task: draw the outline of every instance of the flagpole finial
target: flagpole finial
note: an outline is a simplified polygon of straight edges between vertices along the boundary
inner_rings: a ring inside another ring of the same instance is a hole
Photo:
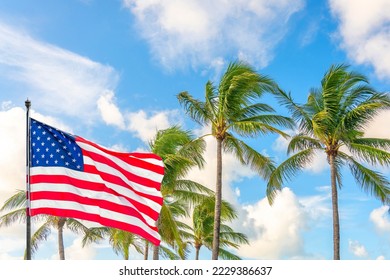
[[[31,102],[28,98],[25,102],[26,109],[27,107],[29,109],[31,105]]]

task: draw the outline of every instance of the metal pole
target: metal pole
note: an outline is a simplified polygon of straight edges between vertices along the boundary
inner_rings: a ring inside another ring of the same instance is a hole
[[[27,99],[25,102],[26,109],[26,198],[27,202],[26,209],[26,254],[25,259],[30,260],[31,260],[31,229],[30,206],[30,145],[30,113],[31,101]]]

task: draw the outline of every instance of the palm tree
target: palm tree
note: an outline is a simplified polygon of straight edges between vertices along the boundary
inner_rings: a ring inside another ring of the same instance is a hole
[[[137,236],[137,235],[127,231],[121,230],[115,228],[105,227],[92,227],[87,231],[86,231],[83,237],[82,244],[83,247],[88,244],[95,242],[98,243],[106,237],[108,237],[110,245],[111,245],[115,253],[122,255],[124,260],[129,260],[130,252],[130,248],[133,247],[138,253],[142,253],[143,247],[144,242],[142,238]]]
[[[86,232],[88,229],[79,221],[75,219],[58,217],[47,215],[39,215],[31,217],[35,223],[43,222],[41,226],[37,229],[31,237],[31,253],[34,254],[38,250],[39,243],[47,239],[51,232],[51,228],[57,229],[58,237],[58,251],[60,260],[65,260],[65,254],[63,236],[63,230],[65,226],[73,232],[78,233]],[[4,205],[0,208],[0,212],[6,211],[10,211],[0,217],[0,226],[8,226],[17,221],[26,223],[26,203],[27,203],[25,191],[19,190],[15,194],[5,201]],[[25,259],[27,252],[25,252]]]
[[[205,92],[205,101],[201,101],[193,97],[187,92],[182,92],[178,95],[178,99],[190,117],[201,125],[211,125],[211,135],[217,140],[217,164],[214,226],[212,259],[218,259],[219,251],[221,216],[222,188],[222,151],[233,153],[242,164],[247,165],[264,178],[268,178],[274,168],[273,162],[267,157],[258,152],[238,137],[255,137],[268,133],[277,133],[286,137],[287,135],[274,126],[280,126],[292,127],[292,122],[288,118],[274,114],[274,109],[269,105],[256,102],[265,92],[271,92],[275,90],[276,86],[275,82],[266,76],[256,73],[252,67],[242,62],[235,62],[229,64],[219,83],[218,88],[210,81],[206,83]]]
[[[201,247],[204,246],[210,250],[212,250],[215,201],[212,197],[210,197],[194,207],[192,216],[193,224],[191,243],[192,243],[195,249],[195,259],[198,260]],[[219,251],[220,255],[223,259],[234,260],[239,260],[240,257],[226,250],[225,247],[231,247],[238,249],[240,244],[250,244],[245,234],[236,232],[230,227],[223,222],[230,222],[236,218],[237,218],[237,214],[232,205],[225,201],[222,201],[221,218],[220,246]]]
[[[341,169],[342,165],[348,165],[357,182],[363,190],[378,198],[384,203],[389,203],[390,188],[388,180],[380,173],[370,168],[374,165],[390,165],[390,143],[390,139],[364,138],[364,131],[374,117],[382,110],[390,108],[390,100],[387,94],[377,92],[370,86],[365,76],[350,70],[347,65],[333,65],[325,74],[321,82],[321,86],[310,91],[306,104],[301,105],[294,102],[290,94],[280,91],[279,98],[290,110],[298,125],[298,133],[289,140],[288,154],[295,153],[278,166],[271,175],[267,190],[268,196],[271,202],[284,181],[290,178],[312,161],[316,151],[325,152],[330,168],[330,177],[332,197],[334,259],[340,259],[340,236],[338,202],[338,187],[342,188],[341,175]],[[365,166],[364,162],[371,166]]]
[[[205,147],[205,143],[203,139],[195,139],[193,135],[188,131],[183,131],[178,125],[167,129],[158,131],[155,137],[149,144],[151,151],[162,158],[165,167],[164,176],[161,187],[161,192],[164,200],[157,225],[162,241],[177,250],[179,257],[184,259],[188,253],[185,242],[183,240],[186,234],[187,225],[179,220],[189,215],[189,208],[192,204],[201,200],[206,195],[212,194],[212,191],[200,184],[184,178],[193,167],[201,168],[204,163],[203,154]],[[159,251],[158,247],[154,247],[154,254],[153,259],[158,259]],[[166,255],[169,252],[165,251]]]

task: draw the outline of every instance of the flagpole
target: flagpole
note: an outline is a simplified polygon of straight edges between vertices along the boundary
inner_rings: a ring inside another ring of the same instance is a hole
[[[25,102],[26,109],[26,197],[27,201],[26,210],[26,254],[25,259],[30,260],[31,260],[31,229],[30,206],[30,145],[30,113],[31,101],[27,99]]]

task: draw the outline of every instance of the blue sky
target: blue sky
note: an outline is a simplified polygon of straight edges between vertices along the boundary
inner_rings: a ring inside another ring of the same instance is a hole
[[[24,102],[28,97],[32,102],[32,117],[114,149],[125,151],[144,150],[156,130],[179,124],[199,135],[209,129],[200,127],[186,117],[176,98],[179,92],[188,91],[197,98],[203,98],[205,84],[209,80],[216,82],[230,62],[239,59],[245,60],[263,74],[269,75],[284,89],[291,92],[295,100],[303,103],[310,88],[319,86],[323,74],[334,63],[345,63],[368,77],[372,85],[379,91],[388,91],[390,83],[390,3],[386,0],[359,1],[338,0],[319,1],[211,0],[126,0],[106,1],[84,0],[54,1],[2,0],[0,4],[0,186],[0,205],[18,189],[24,189],[25,157],[25,119]],[[232,226],[248,235],[252,246],[242,246],[237,254],[246,259],[332,259],[332,238],[329,172],[325,158],[322,154],[299,175],[285,185],[272,208],[265,199],[265,182],[237,163],[231,155],[224,155],[223,197],[235,205],[240,217]],[[339,195],[341,226],[341,258],[346,259],[390,259],[390,221],[386,206],[360,190],[346,169],[343,188]],[[70,259],[120,259],[106,243],[81,248],[80,238],[66,231],[66,257]],[[0,259],[21,259],[25,245],[23,224],[0,229]],[[252,145],[280,162],[286,155],[286,141],[274,134],[262,138],[249,140]],[[215,144],[212,139],[207,139],[206,166],[205,170],[193,170],[189,176],[212,188],[215,180]],[[365,133],[370,136],[390,137],[388,122],[390,112],[384,112],[375,119]],[[57,259],[56,236],[54,230],[48,241],[42,244],[35,258],[40,259]],[[264,98],[282,114],[288,113],[270,97]],[[212,255],[204,248],[201,258],[208,259]],[[388,176],[390,170],[382,168],[382,172]],[[134,253],[132,258],[143,258]]]

